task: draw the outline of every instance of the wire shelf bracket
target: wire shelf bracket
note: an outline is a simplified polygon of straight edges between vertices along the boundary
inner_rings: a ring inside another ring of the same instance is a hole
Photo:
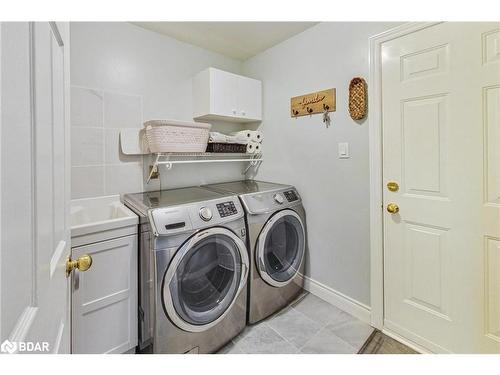
[[[246,174],[251,167],[259,167],[263,160],[263,157],[261,153],[256,154],[236,153],[156,153],[154,157],[154,161],[151,167],[147,182],[149,183],[154,173],[159,172],[159,166],[164,166],[168,170],[172,169],[174,164],[212,163],[235,162],[248,162],[248,164],[242,173],[242,174]]]

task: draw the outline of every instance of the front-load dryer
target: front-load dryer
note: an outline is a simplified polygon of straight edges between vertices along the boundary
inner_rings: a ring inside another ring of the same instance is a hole
[[[244,216],[244,211],[236,195],[220,194],[197,187],[123,195],[123,202],[140,216],[139,293],[139,337],[140,349],[145,352],[162,353],[211,353],[216,351],[241,332],[246,324],[247,292],[246,283],[249,267]]]
[[[305,211],[299,194],[293,186],[253,180],[246,180],[218,184],[206,185],[202,187],[218,192],[237,194],[243,204],[246,214],[248,233],[247,243],[249,248],[250,262],[248,313],[248,323],[255,323],[282,309],[295,299],[303,289],[303,280],[305,258],[307,245],[306,236],[306,220]]]

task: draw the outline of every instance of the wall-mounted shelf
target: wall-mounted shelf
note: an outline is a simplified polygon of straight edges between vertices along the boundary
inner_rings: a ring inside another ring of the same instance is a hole
[[[261,153],[257,154],[239,153],[159,153],[151,155],[155,158],[147,180],[148,184],[154,173],[158,172],[158,166],[165,166],[167,170],[170,170],[174,164],[212,163],[231,162],[248,162],[248,165],[243,172],[244,175],[252,166],[259,166],[263,159]]]

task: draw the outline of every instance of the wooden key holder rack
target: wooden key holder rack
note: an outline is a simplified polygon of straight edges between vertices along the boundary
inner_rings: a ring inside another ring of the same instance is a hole
[[[291,117],[298,117],[302,116],[328,112],[334,112],[336,109],[336,92],[335,88],[333,88],[291,98]]]

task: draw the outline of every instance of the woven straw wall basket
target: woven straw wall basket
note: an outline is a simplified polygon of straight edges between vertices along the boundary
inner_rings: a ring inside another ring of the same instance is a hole
[[[367,111],[367,87],[366,82],[363,78],[357,77],[351,80],[349,87],[349,111],[351,118],[355,120],[359,120],[363,119],[366,115]]]

